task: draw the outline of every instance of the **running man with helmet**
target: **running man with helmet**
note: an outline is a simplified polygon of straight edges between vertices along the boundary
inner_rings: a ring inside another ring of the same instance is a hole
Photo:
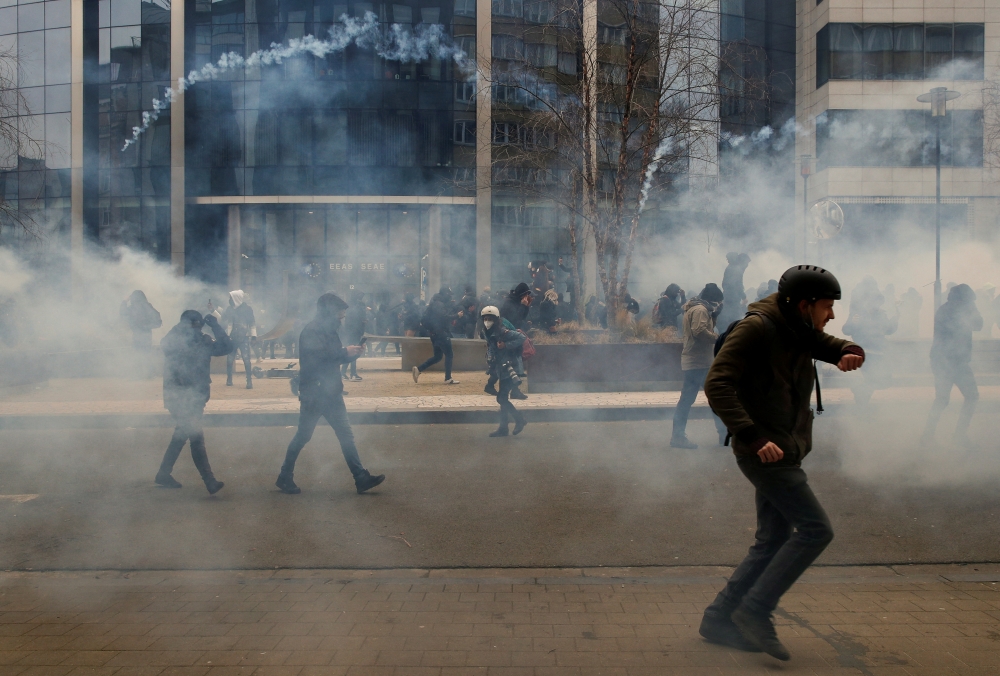
[[[508,429],[509,421],[512,417],[515,424],[512,434],[517,435],[524,429],[526,422],[522,414],[518,412],[510,400],[511,391],[520,384],[520,378],[518,374],[523,372],[521,349],[525,339],[525,335],[514,329],[510,323],[500,318],[500,312],[496,306],[487,306],[482,309],[483,333],[487,343],[487,362],[491,378],[499,381],[499,388],[496,398],[500,406],[500,424],[497,430],[491,433],[489,437],[505,437],[509,434]]]
[[[704,387],[711,407],[733,435],[732,446],[739,468],[754,487],[757,518],[756,540],[723,589],[705,612],[699,633],[710,641],[749,651],[763,651],[780,660],[789,660],[790,654],[777,637],[771,616],[782,596],[834,538],[830,521],[808,484],[801,462],[811,449],[813,417],[810,401],[815,380],[814,360],[835,364],[842,371],[854,371],[864,363],[864,351],[859,345],[824,333],[825,325],[834,318],[834,302],[841,299],[841,287],[833,274],[815,266],[800,265],[787,270],[780,280],[778,292],[748,306],[748,315],[728,333],[709,371]]]

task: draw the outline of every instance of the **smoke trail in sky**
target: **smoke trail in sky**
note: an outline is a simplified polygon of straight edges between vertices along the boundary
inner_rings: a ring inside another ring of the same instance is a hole
[[[656,171],[662,158],[669,152],[673,145],[673,139],[670,137],[665,137],[657,147],[645,173],[643,184],[640,193],[638,211],[642,212],[646,203],[651,185],[653,175]]]
[[[177,95],[198,82],[215,79],[224,73],[241,68],[250,68],[279,64],[284,60],[309,53],[318,58],[346,49],[352,43],[363,49],[371,49],[387,60],[406,62],[423,61],[430,58],[453,59],[463,73],[474,73],[475,63],[451,39],[441,24],[421,24],[414,29],[394,23],[387,30],[383,30],[375,14],[369,10],[361,20],[344,15],[330,30],[328,39],[320,39],[312,35],[292,39],[285,45],[272,44],[270,48],[257,51],[245,58],[235,52],[224,53],[216,63],[209,63],[198,70],[192,70],[187,77],[179,79],[176,88],[168,88],[163,99],[152,99],[152,109],[142,113],[142,124],[133,128],[133,136],[124,143],[123,151],[135,142],[175,99]]]

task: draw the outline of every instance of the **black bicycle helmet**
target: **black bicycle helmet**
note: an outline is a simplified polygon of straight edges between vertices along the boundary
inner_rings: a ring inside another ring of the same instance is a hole
[[[781,277],[778,286],[779,300],[788,303],[796,303],[801,300],[806,300],[811,303],[821,299],[841,300],[842,295],[841,288],[838,280],[831,272],[818,266],[810,265],[798,265],[786,270]]]

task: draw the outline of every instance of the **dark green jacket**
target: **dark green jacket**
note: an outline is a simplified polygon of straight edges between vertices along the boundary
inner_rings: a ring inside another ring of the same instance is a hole
[[[763,445],[762,440],[774,442],[785,454],[780,464],[797,465],[811,449],[813,416],[811,398],[814,382],[813,359],[836,364],[845,352],[857,347],[854,343],[811,329],[795,319],[791,324],[778,307],[777,293],[749,305],[748,311],[763,314],[773,323],[773,328],[768,328],[763,317],[753,315],[739,322],[728,336],[710,368],[704,387],[711,407],[733,435],[732,446],[737,456],[753,454]]]

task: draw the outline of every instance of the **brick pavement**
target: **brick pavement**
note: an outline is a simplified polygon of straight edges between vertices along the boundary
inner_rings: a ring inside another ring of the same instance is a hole
[[[794,654],[789,663],[706,644],[696,635],[700,614],[730,571],[724,568],[498,569],[352,571],[343,570],[72,572],[0,572],[0,673],[4,676],[205,675],[304,676],[310,675],[491,676],[636,676],[786,674],[893,676],[1000,674],[1000,565],[945,566],[814,568],[785,597],[777,619],[779,634]]]

